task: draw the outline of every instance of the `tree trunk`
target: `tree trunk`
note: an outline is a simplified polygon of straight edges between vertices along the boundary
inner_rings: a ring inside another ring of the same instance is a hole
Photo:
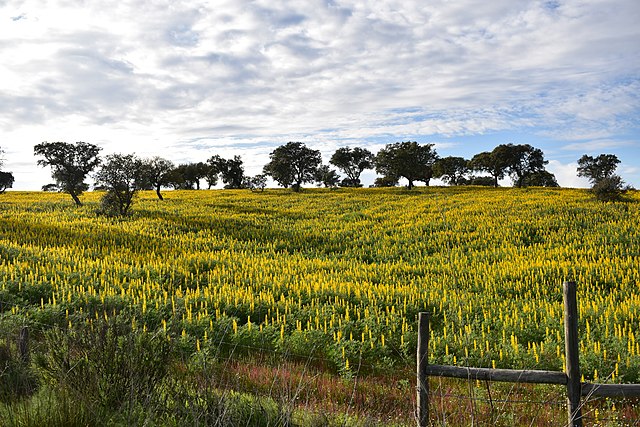
[[[161,193],[161,188],[162,187],[158,186],[156,188],[156,193],[160,201],[161,200],[162,202],[163,198],[163,197]]]
[[[71,192],[69,193],[76,204],[78,206],[82,206],[82,204],[80,200],[77,195],[73,192]]]

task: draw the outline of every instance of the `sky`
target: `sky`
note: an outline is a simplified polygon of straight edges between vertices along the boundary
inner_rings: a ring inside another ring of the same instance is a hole
[[[530,144],[542,150],[561,187],[588,187],[588,180],[576,176],[577,161],[582,155],[615,154],[621,161],[617,171],[628,184],[640,187],[640,0],[561,0],[539,1],[503,0],[233,0],[229,1],[165,0],[0,0],[0,146],[5,152],[3,170],[14,173],[14,190],[37,190],[51,181],[50,169],[37,166],[32,146],[45,141],[89,142],[102,147],[102,154],[135,153],[143,158],[158,155],[179,163],[203,161],[216,154],[226,158],[241,155],[247,175],[259,174],[274,148],[289,141],[300,141],[322,153],[325,164],[337,148],[360,146],[375,152],[389,143],[410,140],[434,144],[439,155],[469,157],[503,143]],[[366,173],[365,184],[372,182],[375,172]]]

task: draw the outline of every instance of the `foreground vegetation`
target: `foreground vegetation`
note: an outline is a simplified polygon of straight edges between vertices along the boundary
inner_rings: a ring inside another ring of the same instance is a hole
[[[38,406],[54,405],[82,425],[110,418],[114,425],[216,425],[213,420],[239,425],[328,425],[412,423],[417,312],[432,313],[431,361],[437,364],[563,370],[562,281],[576,280],[580,305],[581,365],[586,379],[601,382],[640,382],[640,345],[637,341],[640,301],[640,238],[638,193],[630,193],[627,202],[602,204],[582,190],[457,188],[305,190],[301,195],[284,190],[248,191],[173,191],[160,201],[150,192],[142,192],[133,217],[120,220],[95,215],[100,193],[87,193],[84,207],[72,207],[63,194],[11,192],[0,196],[0,321],[7,338],[26,325],[31,330],[31,363],[17,363],[14,340],[8,338],[3,352],[2,388],[21,383],[25,394],[40,390],[30,401],[11,402],[2,412],[8,419],[35,416]],[[465,423],[470,412],[457,402],[447,403],[447,395],[470,394],[465,382],[444,393],[440,415]],[[547,393],[527,387],[525,392],[494,386],[492,399],[502,391],[508,396]],[[536,415],[542,424],[565,417],[563,407]],[[624,403],[599,409],[621,419],[630,416]],[[491,406],[486,422],[509,425],[514,418],[500,418]],[[473,392],[486,395],[485,384],[472,384]]]

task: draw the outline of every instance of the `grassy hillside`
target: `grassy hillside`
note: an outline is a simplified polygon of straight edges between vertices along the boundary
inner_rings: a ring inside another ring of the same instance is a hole
[[[173,191],[160,203],[151,192],[140,194],[132,218],[116,220],[95,216],[99,194],[86,193],[84,208],[74,208],[68,195],[12,192],[0,195],[0,293],[3,325],[28,324],[40,337],[55,331],[72,331],[110,322],[126,323],[133,331],[152,333],[178,347],[183,357],[268,363],[269,354],[344,378],[392,376],[414,367],[417,312],[428,311],[432,314],[431,358],[433,363],[557,370],[563,369],[562,282],[569,279],[578,282],[582,368],[586,379],[619,382],[640,382],[639,308],[640,248],[640,195],[631,193],[629,202],[604,204],[596,201],[585,190],[462,188],[306,190],[299,195],[286,190],[248,191]]]

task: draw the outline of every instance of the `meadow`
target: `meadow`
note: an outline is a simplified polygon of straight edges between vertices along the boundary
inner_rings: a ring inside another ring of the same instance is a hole
[[[283,189],[252,193],[246,190],[172,191],[160,202],[151,191],[139,194],[131,218],[115,219],[95,215],[100,193],[85,193],[83,207],[74,207],[68,195],[53,193],[13,192],[0,195],[0,323],[7,334],[27,324],[33,337],[33,364],[46,373],[40,383],[59,381],[52,366],[65,357],[46,344],[56,340],[78,349],[81,331],[100,331],[103,325],[119,325],[136,335],[152,335],[159,350],[170,345],[176,355],[170,368],[208,365],[209,378],[216,377],[215,389],[234,389],[270,398],[279,384],[312,410],[332,401],[330,411],[352,412],[357,425],[357,400],[375,400],[380,423],[393,412],[399,425],[412,424],[417,316],[421,310],[431,313],[430,359],[431,363],[521,369],[563,369],[562,281],[571,280],[578,284],[581,367],[586,380],[601,382],[640,382],[639,310],[640,306],[640,194],[631,191],[625,202],[599,203],[584,189],[438,187],[413,189],[308,189],[299,194]],[[617,423],[634,405],[601,403],[597,414],[605,413]],[[441,411],[452,419],[463,419],[465,405],[452,403]],[[78,360],[90,360],[91,351],[79,350]],[[544,395],[537,387],[517,393]],[[484,393],[485,385],[472,385]]]

